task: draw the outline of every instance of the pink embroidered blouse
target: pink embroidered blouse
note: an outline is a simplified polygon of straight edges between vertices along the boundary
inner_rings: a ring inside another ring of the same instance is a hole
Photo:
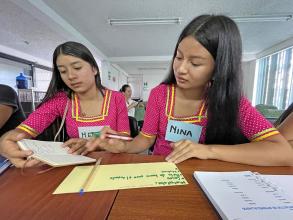
[[[72,93],[72,98],[70,99],[67,113],[65,122],[66,128],[67,133],[70,138],[77,138],[79,135],[78,131],[78,127],[103,126],[107,125],[114,130],[118,131],[118,132],[130,134],[129,123],[126,105],[124,96],[119,92],[114,91],[105,89],[104,94],[105,94],[104,99],[102,106],[101,112],[99,115],[92,117],[85,117],[81,116],[80,103],[78,95]],[[65,92],[59,92],[52,98],[44,103],[33,112],[29,116],[24,122],[17,127],[18,128],[28,133],[33,137],[35,137],[41,133],[58,117],[62,117],[64,113],[67,101],[69,100]]]
[[[198,112],[191,116],[185,117],[178,117],[174,115],[175,94],[176,90],[175,85],[168,85],[162,84],[151,90],[148,102],[143,126],[141,134],[147,137],[157,136],[156,142],[154,148],[154,154],[159,155],[168,155],[172,150],[170,146],[170,142],[165,140],[167,125],[169,119],[190,123],[202,126],[203,128],[200,136],[199,143],[205,143],[205,137],[207,121],[207,117],[205,103],[203,102]],[[279,133],[273,125],[262,116],[250,103],[247,99],[243,97],[240,102],[240,128],[245,137],[251,141],[258,141]]]

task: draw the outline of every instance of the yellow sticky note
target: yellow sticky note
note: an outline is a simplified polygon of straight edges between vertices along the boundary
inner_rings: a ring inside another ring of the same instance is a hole
[[[156,187],[178,185],[184,185],[188,184],[187,182],[175,164],[167,162],[157,162],[153,163],[122,164],[104,165],[100,165],[96,171],[87,189],[85,189],[86,192],[95,191],[115,190],[122,189],[134,188],[149,187]],[[93,166],[81,166],[73,168],[73,170],[58,187],[53,194],[69,193],[78,192],[89,174]]]

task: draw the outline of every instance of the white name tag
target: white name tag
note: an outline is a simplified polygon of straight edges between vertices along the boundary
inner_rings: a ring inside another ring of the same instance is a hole
[[[79,137],[80,138],[86,138],[86,139],[95,136],[93,137],[98,137],[100,136],[100,132],[104,126],[91,126],[87,127],[78,127]]]
[[[200,134],[201,136],[202,127],[198,125],[191,124],[184,122],[177,121],[173,120],[169,120],[168,122],[165,139],[166,140],[170,141],[175,142],[182,140],[187,140],[185,139],[191,140],[197,143],[199,142]]]

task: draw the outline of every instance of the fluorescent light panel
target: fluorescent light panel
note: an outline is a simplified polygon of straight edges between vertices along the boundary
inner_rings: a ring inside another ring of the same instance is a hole
[[[127,19],[109,19],[108,21],[110,25],[147,25],[166,24],[179,24],[182,22],[181,18],[177,17],[178,18],[145,18]]]
[[[173,18],[143,18],[123,19],[118,19],[112,18],[114,19],[108,19],[108,23],[111,25],[119,25],[123,26],[124,25],[155,25],[160,24],[158,25],[167,24],[181,24],[183,18],[177,17]],[[257,15],[249,16],[235,17],[231,17],[234,21],[239,22],[273,22],[288,21],[293,20],[293,15],[291,14],[287,14],[289,15]]]
[[[292,14],[288,14],[290,15],[272,15],[268,16],[264,15],[246,16],[240,17],[230,17],[236,22],[273,22],[288,21],[292,20],[293,16]]]
[[[138,70],[167,70],[167,68],[165,67],[139,67]]]

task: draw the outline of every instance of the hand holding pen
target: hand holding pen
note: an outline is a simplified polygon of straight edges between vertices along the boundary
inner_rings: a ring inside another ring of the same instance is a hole
[[[129,141],[133,140],[133,138],[132,137],[124,136],[117,135],[111,134],[106,134],[106,137],[109,138],[122,140]]]
[[[85,146],[88,150],[85,152],[90,152],[98,150],[105,150],[114,153],[120,153],[125,151],[126,144],[125,141],[131,141],[132,139],[131,137],[119,135],[119,133],[113,130],[109,127],[105,127],[101,130],[99,138],[90,139]]]

